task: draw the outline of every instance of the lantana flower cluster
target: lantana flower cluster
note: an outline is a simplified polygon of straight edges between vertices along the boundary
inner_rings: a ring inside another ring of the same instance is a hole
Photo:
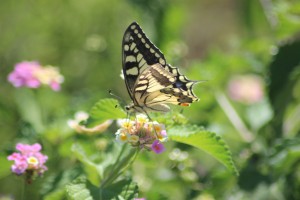
[[[116,140],[122,143],[128,143],[135,147],[140,147],[138,148],[144,149],[151,150],[158,154],[159,154],[165,151],[165,147],[162,143],[167,141],[168,137],[164,125],[157,122],[156,121],[150,122],[146,115],[140,114],[137,115],[135,120],[125,119],[118,120],[118,124],[120,125],[120,129],[117,130],[116,135]]]
[[[30,179],[37,175],[41,176],[48,169],[45,165],[46,161],[47,161],[48,157],[40,152],[42,148],[40,144],[36,143],[32,145],[22,144],[23,143],[19,143],[16,145],[16,149],[20,152],[15,152],[8,156],[7,159],[13,161],[14,161],[14,163],[11,168],[12,172],[18,175],[23,175],[21,174],[27,173],[27,177]]]
[[[47,66],[43,66],[38,63],[39,62],[33,61],[25,61],[16,64],[14,69],[8,76],[8,81],[15,87],[19,87],[38,88],[42,85],[46,85],[50,86],[52,90],[57,91],[61,90],[60,84],[64,82],[64,77],[60,74],[58,68],[49,65]]]

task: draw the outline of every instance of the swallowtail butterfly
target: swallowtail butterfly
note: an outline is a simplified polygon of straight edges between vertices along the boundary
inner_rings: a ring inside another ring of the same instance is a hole
[[[165,104],[174,104],[184,106],[188,106],[193,102],[198,100],[197,96],[195,96],[192,90],[193,85],[198,82],[190,80],[179,72],[178,68],[174,67],[167,63],[161,51],[150,41],[137,23],[133,22],[126,30],[124,34],[122,46],[122,54],[123,74],[128,92],[132,100],[132,104],[126,106],[126,110],[140,112],[155,111],[166,112],[171,109]]]

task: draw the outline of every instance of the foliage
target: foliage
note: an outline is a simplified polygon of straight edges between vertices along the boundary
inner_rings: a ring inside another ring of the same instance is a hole
[[[300,199],[300,145],[300,59],[299,55],[300,49],[300,3],[296,1],[279,0],[243,1],[171,1],[167,0],[119,1],[54,1],[19,2],[13,1],[2,1],[0,9],[1,44],[0,49],[1,84],[0,111],[0,148],[0,198],[23,199],[131,199],[135,198],[162,199]],[[191,79],[204,81],[194,87],[194,93],[202,100],[187,107],[172,106],[170,113],[150,113],[151,119],[165,125],[169,141],[164,143],[166,151],[159,154],[116,141],[115,134],[118,129],[118,118],[136,119],[134,115],[129,116],[123,109],[125,103],[110,97],[108,90],[123,98],[128,96],[123,80],[119,76],[121,69],[121,41],[125,29],[132,21],[137,21],[153,41],[163,52],[168,62],[180,69]],[[24,61],[38,61],[41,66],[54,65],[65,80],[54,92],[47,83],[38,88],[16,88],[7,80],[10,73],[14,71],[14,65]],[[25,177],[12,174],[10,168],[14,164],[6,158],[13,154],[17,143],[30,144],[41,143],[43,155],[48,155],[47,168],[42,177],[38,177],[30,184],[21,184]],[[71,120],[76,112],[89,110],[89,119]]]
[[[238,175],[237,169],[233,163],[232,159],[231,154],[227,146],[221,138],[214,133],[195,126],[189,126],[186,125],[182,126],[178,126],[172,127],[169,131],[169,136],[172,140],[190,145],[198,148],[210,154],[218,160],[223,164],[236,175]]]

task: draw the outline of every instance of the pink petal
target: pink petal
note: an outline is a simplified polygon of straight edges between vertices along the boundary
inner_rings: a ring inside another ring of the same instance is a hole
[[[164,148],[163,144],[160,143],[159,140],[155,140],[152,145],[151,148],[155,153],[159,154],[165,151],[165,146]]]
[[[42,148],[40,144],[38,143],[36,143],[30,146],[31,150],[32,151],[37,152],[41,150]]]
[[[53,89],[51,90],[58,91],[61,89],[60,84],[54,81],[52,83],[51,81],[50,87]]]

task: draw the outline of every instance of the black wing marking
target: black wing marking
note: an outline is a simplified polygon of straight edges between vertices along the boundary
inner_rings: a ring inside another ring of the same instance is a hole
[[[192,90],[193,85],[199,81],[190,81],[186,76],[182,75],[177,68],[167,64],[163,54],[147,37],[139,25],[134,21],[126,30],[123,38],[122,51],[123,71],[126,87],[135,107],[156,111],[167,111],[170,109],[164,104],[167,103],[187,106],[191,103],[199,100]]]
[[[142,72],[135,84],[134,89],[134,98],[138,101],[136,102],[141,102],[140,100],[144,98],[144,96],[154,92],[159,91],[173,84],[176,80],[173,74],[165,70],[161,65],[157,63],[157,64],[151,66]],[[147,103],[142,103],[145,104]]]
[[[154,106],[166,103],[180,105],[188,105],[193,102],[199,99],[191,92],[192,86],[197,82],[193,81],[190,81],[184,76],[180,74],[177,69],[177,74],[174,74],[166,70],[159,64],[155,64],[144,70],[137,80],[134,88],[134,92],[135,104],[141,107],[145,107],[150,109]]]
[[[163,93],[168,94],[172,94],[175,96],[179,98],[178,101],[178,102],[183,103],[191,103],[199,100],[197,96],[194,94],[192,89],[195,84],[199,82],[200,81],[194,81],[190,80],[185,76],[180,73],[178,68],[176,67],[170,66],[172,65],[167,64],[166,68],[168,68],[169,72],[173,74],[176,78],[176,80],[172,85],[172,87],[170,87],[166,88],[160,91]]]
[[[145,69],[154,64],[159,63],[163,66],[166,66],[166,61],[161,51],[150,41],[140,27],[136,22],[132,22],[126,30],[124,34],[122,47],[123,65],[123,72],[126,85],[129,94],[132,100],[134,100],[134,86],[136,82],[138,77]]]

